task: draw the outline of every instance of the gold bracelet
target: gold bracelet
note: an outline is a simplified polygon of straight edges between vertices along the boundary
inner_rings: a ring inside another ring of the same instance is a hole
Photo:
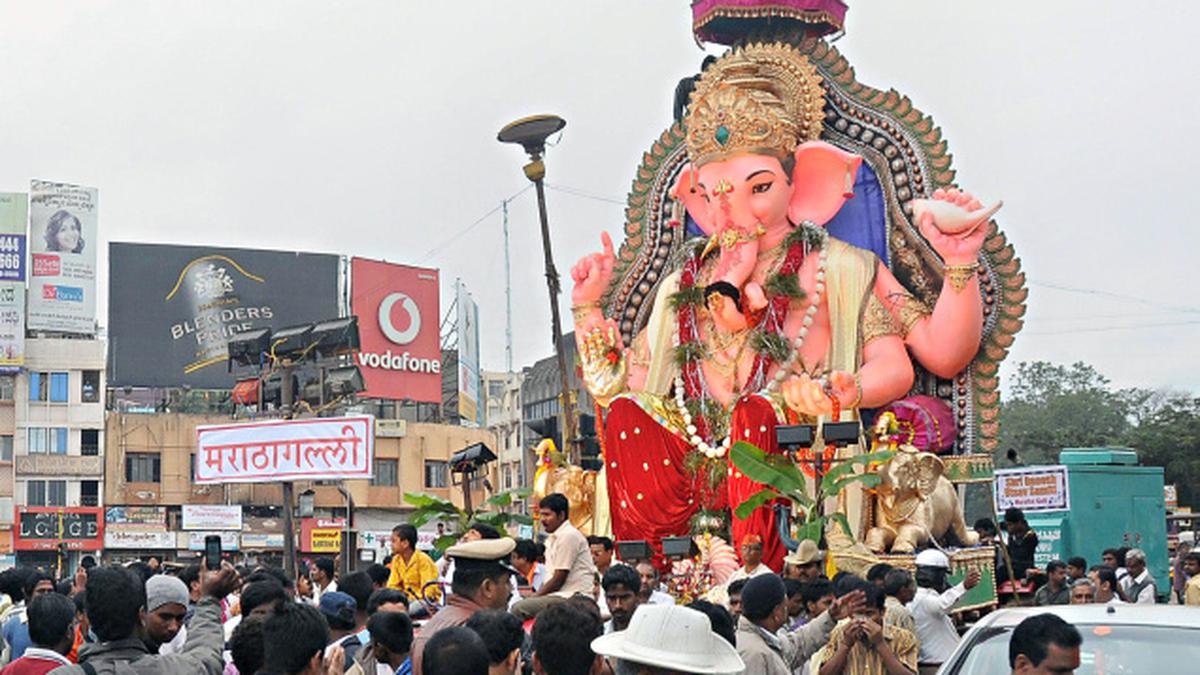
[[[980,266],[978,262],[965,265],[947,265],[944,269],[944,275],[956,292],[961,292],[973,278]]]
[[[583,319],[587,318],[588,312],[593,309],[600,309],[603,316],[603,309],[598,302],[590,302],[571,306],[574,321],[578,323]]]
[[[863,391],[860,374],[856,372],[854,378],[856,393],[856,399],[847,407],[850,409],[857,409],[861,405],[863,397]]]

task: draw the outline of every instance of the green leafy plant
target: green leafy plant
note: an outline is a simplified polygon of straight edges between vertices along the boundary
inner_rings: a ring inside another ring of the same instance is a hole
[[[785,499],[791,502],[793,513],[804,515],[797,529],[797,540],[809,539],[819,543],[822,535],[831,522],[836,522],[851,537],[853,532],[844,514],[838,513],[823,515],[816,506],[829,497],[835,496],[852,483],[859,483],[866,488],[876,487],[881,479],[878,475],[865,469],[892,459],[895,453],[889,450],[873,452],[837,460],[815,487],[815,494],[810,494],[806,478],[797,465],[786,455],[769,454],[752,444],[742,441],[731,447],[730,458],[736,468],[747,477],[765,486],[734,508],[734,515],[740,519],[748,518],[755,510],[777,499]],[[863,472],[855,472],[858,467],[864,468]]]
[[[490,525],[503,533],[510,524],[533,525],[533,519],[528,515],[500,510],[528,498],[533,493],[529,487],[496,493],[482,503],[480,507],[468,512],[447,499],[425,493],[404,493],[403,500],[415,508],[407,522],[418,528],[432,520],[443,520],[451,531],[434,541],[434,548],[440,552],[452,545],[465,533],[471,524],[476,522]]]

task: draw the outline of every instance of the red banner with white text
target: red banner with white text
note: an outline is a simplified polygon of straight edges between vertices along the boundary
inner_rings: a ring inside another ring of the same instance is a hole
[[[360,397],[442,403],[442,385],[440,338],[439,271],[358,258],[352,259],[352,311],[358,318],[361,347],[356,360],[367,387]]]

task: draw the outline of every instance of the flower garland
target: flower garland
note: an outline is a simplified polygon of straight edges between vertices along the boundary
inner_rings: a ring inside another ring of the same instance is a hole
[[[749,378],[739,395],[760,390],[772,392],[784,381],[795,363],[813,323],[825,290],[825,269],[828,255],[827,232],[805,220],[782,242],[787,250],[778,271],[765,280],[764,288],[768,293],[768,303],[752,334],[751,342],[756,354]],[[689,443],[706,458],[713,459],[725,456],[731,444],[726,421],[727,413],[708,396],[700,364],[708,354],[700,338],[699,308],[705,303],[703,289],[696,285],[704,261],[699,251],[684,263],[680,280],[680,290],[670,299],[678,314],[677,332],[674,337],[675,354],[680,368],[674,387],[675,402],[682,416]],[[791,300],[805,296],[796,279],[796,275],[808,252],[815,248],[820,250],[814,292],[797,336],[789,346],[783,330]],[[766,374],[776,362],[780,365],[772,380],[767,381]]]

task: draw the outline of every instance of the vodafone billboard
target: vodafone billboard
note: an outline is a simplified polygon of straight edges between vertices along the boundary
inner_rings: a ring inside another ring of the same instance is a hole
[[[442,386],[440,340],[439,274],[437,270],[356,258],[351,259],[352,311],[358,318],[361,346],[356,360],[367,386],[361,397],[442,403]]]

